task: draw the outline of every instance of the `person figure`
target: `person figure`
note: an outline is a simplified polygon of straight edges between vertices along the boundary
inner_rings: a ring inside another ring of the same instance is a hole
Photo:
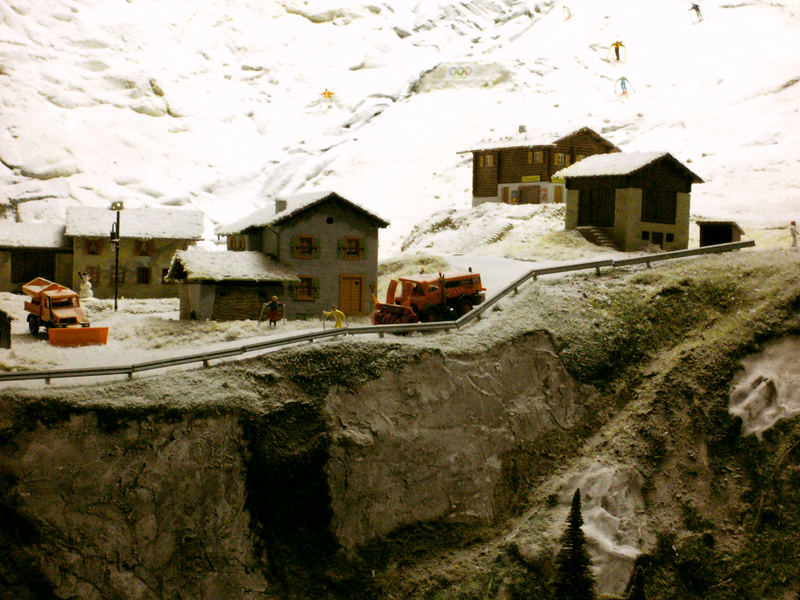
[[[278,308],[284,304],[279,302],[277,296],[273,296],[271,300],[267,306],[269,313],[269,327],[276,327],[278,319]]]
[[[329,317],[333,317],[335,320],[334,328],[339,328],[343,327],[343,320],[345,319],[345,315],[342,311],[337,309],[336,305],[332,305],[331,310],[329,311],[322,311],[325,318]]]
[[[615,92],[616,90],[616,84],[619,83],[621,90],[620,96],[627,96],[627,88],[630,84],[632,90],[632,86],[625,76],[621,76],[615,83]]]
[[[620,61],[620,49],[621,47],[625,48],[624,43],[618,40],[611,44],[609,48],[609,54],[612,47],[613,48],[615,53],[616,61]],[[608,52],[607,54],[607,59],[608,57]]]
[[[792,238],[792,248],[797,249],[797,244],[798,232],[795,221],[790,221],[790,231]]]
[[[700,7],[697,3],[692,3],[692,4],[689,10],[694,10],[698,19],[698,21],[702,21],[703,19]]]
[[[562,8],[565,16],[564,21],[567,21],[572,18],[572,14],[570,9],[567,5],[563,5],[563,7]]]

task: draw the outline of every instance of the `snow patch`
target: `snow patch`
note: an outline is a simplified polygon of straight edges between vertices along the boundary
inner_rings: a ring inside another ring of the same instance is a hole
[[[742,417],[744,434],[754,434],[760,438],[763,432],[771,428],[780,420],[793,418],[800,415],[800,337],[792,336],[766,344],[763,351],[742,360],[743,368],[733,381],[730,397],[729,410],[731,414]]]
[[[589,542],[599,591],[615,593],[622,593],[632,571],[635,558],[641,553],[640,545],[642,541],[652,538],[652,534],[642,528],[643,516],[645,506],[642,492],[643,478],[633,467],[595,462],[566,481],[558,493],[559,502],[565,513],[569,508],[575,489],[580,487],[582,499],[583,530]]]

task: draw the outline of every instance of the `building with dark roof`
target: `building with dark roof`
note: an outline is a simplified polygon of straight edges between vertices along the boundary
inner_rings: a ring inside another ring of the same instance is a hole
[[[211,277],[199,277],[200,267],[186,268],[184,264],[188,253],[179,253],[174,259],[169,278],[183,282],[181,312],[223,319],[232,318],[230,311],[209,310],[210,286],[229,295],[235,294],[242,304],[251,303],[246,317],[240,315],[235,318],[258,318],[255,304],[246,299],[256,289],[265,303],[274,294],[284,301],[286,318],[318,317],[335,304],[348,315],[366,314],[372,310],[371,297],[377,287],[378,229],[388,226],[388,222],[356,203],[330,191],[321,191],[276,201],[275,206],[262,209],[228,225],[217,227],[217,234],[226,237],[228,252],[207,254],[222,255]],[[240,261],[260,260],[258,268],[264,271],[258,282],[252,281],[251,272],[236,265]],[[202,293],[204,305],[202,311],[189,306],[195,296],[199,299]],[[189,297],[191,286],[202,280],[204,285]],[[233,293],[234,281],[239,288]]]
[[[619,148],[589,128],[584,127],[550,143],[545,143],[526,140],[514,140],[481,146],[459,153],[473,153],[473,207],[488,201],[516,204],[564,202],[564,180],[553,176],[555,172],[589,156],[602,153],[619,152]]]
[[[625,251],[637,250],[646,244],[652,244],[668,251],[688,248],[690,196],[692,183],[703,183],[702,179],[667,152],[647,152],[643,153],[616,153],[592,156],[558,172],[553,176],[565,179],[567,191],[565,226],[567,230],[585,228],[586,236],[600,234],[611,238],[618,249]]]

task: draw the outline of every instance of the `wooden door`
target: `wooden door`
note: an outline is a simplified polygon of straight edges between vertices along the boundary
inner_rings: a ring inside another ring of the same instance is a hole
[[[361,314],[363,311],[363,276],[349,275],[340,275],[339,308],[347,315]]]
[[[502,202],[508,204],[510,203],[510,188],[506,187],[502,187]]]
[[[536,185],[532,185],[528,186],[520,186],[519,191],[521,204],[538,204],[539,200],[540,186]]]
[[[555,186],[554,187],[554,202],[557,203],[562,203],[563,201],[563,197],[564,187],[561,185],[557,185]]]
[[[612,188],[599,188],[595,189],[580,190],[578,213],[578,226],[590,226],[613,227],[615,218],[615,190]]]

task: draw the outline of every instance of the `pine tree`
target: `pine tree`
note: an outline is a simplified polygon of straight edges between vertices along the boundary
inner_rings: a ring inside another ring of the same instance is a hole
[[[570,512],[567,519],[567,527],[561,538],[561,548],[556,558],[556,571],[554,579],[554,599],[559,600],[596,600],[594,575],[591,570],[591,560],[586,547],[586,541],[582,528],[583,522],[581,511],[580,489],[576,489],[573,499]]]
[[[646,600],[646,596],[644,590],[644,571],[640,565],[635,567],[629,591],[627,596],[627,600]]]

